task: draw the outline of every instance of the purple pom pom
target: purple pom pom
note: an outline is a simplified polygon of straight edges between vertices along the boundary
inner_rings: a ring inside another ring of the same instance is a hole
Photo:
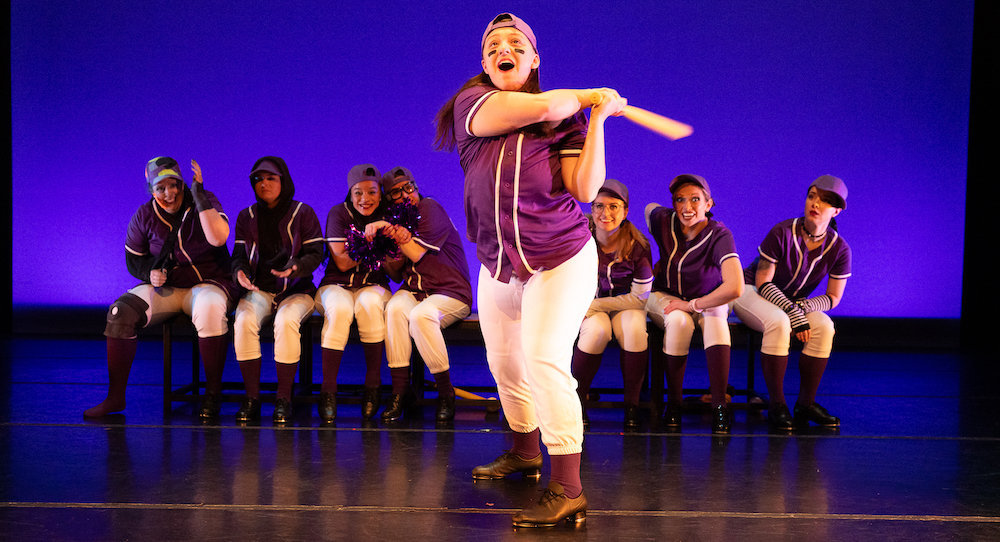
[[[391,224],[404,226],[411,234],[416,233],[420,217],[418,208],[406,199],[401,203],[391,205],[388,209],[385,219]]]
[[[346,233],[345,250],[348,256],[357,263],[360,268],[369,271],[376,271],[382,268],[385,259],[396,259],[401,257],[401,253],[395,241],[380,230],[371,242],[366,238],[364,232],[351,225]]]
[[[378,257],[373,248],[373,243],[368,241],[363,232],[359,230],[352,224],[346,232],[345,250],[348,255],[353,261],[357,262],[360,268],[370,271],[374,271],[380,269],[382,265],[382,258]]]

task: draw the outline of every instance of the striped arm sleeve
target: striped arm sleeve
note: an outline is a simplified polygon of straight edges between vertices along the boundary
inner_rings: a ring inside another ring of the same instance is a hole
[[[793,332],[797,333],[803,331],[810,329],[809,324],[802,309],[797,305],[789,300],[782,291],[771,282],[767,282],[760,286],[758,293],[765,299],[783,310],[788,315]]]
[[[818,312],[828,312],[832,307],[832,298],[828,295],[824,294],[824,295],[797,301],[796,303],[804,313]]]

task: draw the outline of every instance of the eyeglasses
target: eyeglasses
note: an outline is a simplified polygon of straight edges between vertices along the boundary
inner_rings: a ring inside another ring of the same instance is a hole
[[[612,213],[616,213],[624,207],[622,205],[615,203],[608,204],[598,203],[594,203],[591,205],[591,209],[594,214],[598,214],[602,213],[606,209]]]
[[[412,194],[417,190],[417,186],[411,181],[407,182],[407,183],[400,187],[392,189],[387,193],[388,197],[393,200],[401,198],[404,192],[407,194]]]

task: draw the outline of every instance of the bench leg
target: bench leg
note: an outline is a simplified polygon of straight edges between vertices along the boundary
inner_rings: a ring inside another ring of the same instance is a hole
[[[200,394],[201,382],[200,375],[201,377],[200,366],[200,353],[198,336],[196,332],[193,332],[192,337],[192,382],[194,386],[193,392],[196,396]]]
[[[168,416],[172,406],[172,325],[166,322],[163,326],[163,366],[164,370],[163,383],[163,406],[164,416]]]

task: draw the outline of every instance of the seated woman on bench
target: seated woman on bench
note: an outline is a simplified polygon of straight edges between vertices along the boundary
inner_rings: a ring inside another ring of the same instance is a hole
[[[175,315],[183,313],[190,316],[197,332],[200,356],[204,365],[206,381],[206,395],[199,411],[200,418],[213,418],[219,414],[221,403],[222,377],[228,343],[228,313],[239,292],[238,287],[229,278],[230,255],[225,243],[230,232],[228,219],[216,197],[204,188],[200,166],[192,159],[193,182],[189,190],[176,160],[168,157],[155,157],[146,164],[146,184],[152,197],[138,208],[129,223],[125,246],[128,271],[142,282],[124,294],[109,308],[106,327],[109,388],[106,400],[84,412],[84,418],[98,417],[126,409],[125,394],[128,376],[137,351],[139,329],[160,323]]]
[[[233,257],[233,276],[246,291],[238,303],[235,315],[234,344],[246,391],[246,397],[236,415],[238,423],[259,421],[261,406],[259,398],[261,363],[260,328],[264,319],[273,313],[274,354],[277,370],[277,394],[272,417],[275,424],[288,423],[292,414],[291,394],[301,353],[300,324],[313,313],[315,287],[311,276],[323,259],[323,235],[317,216],[310,206],[294,200],[294,184],[283,159],[266,155],[255,163],[249,177],[257,202],[241,211],[237,219]]]
[[[348,191],[343,203],[336,205],[329,211],[326,226],[326,239],[329,261],[315,297],[316,309],[325,316],[321,336],[323,377],[318,407],[321,422],[332,423],[337,416],[337,377],[343,352],[348,340],[351,323],[356,319],[366,362],[366,371],[361,412],[363,419],[369,420],[376,414],[380,403],[381,369],[386,333],[384,308],[391,296],[385,265],[355,261],[347,249],[348,235],[354,230],[362,236],[367,225],[383,218],[387,206],[381,190],[381,173],[373,164],[361,164],[353,167],[347,174]]]
[[[734,311],[746,325],[763,333],[761,352],[762,368],[769,394],[768,413],[769,426],[780,431],[789,431],[815,423],[822,426],[837,427],[841,421],[816,402],[816,395],[832,349],[834,326],[826,312],[837,306],[844,293],[847,279],[851,276],[851,249],[837,231],[835,218],[846,206],[847,188],[841,179],[824,174],[811,183],[807,192],[804,216],[783,221],[772,228],[758,248],[760,255],[745,271],[746,288],[742,296],[734,302]],[[793,414],[788,411],[783,391],[783,381],[787,366],[791,334],[805,344],[799,359],[800,388]],[[826,276],[827,284],[824,295],[808,297]]]
[[[628,220],[628,188],[616,179],[606,179],[591,207],[591,229],[598,246],[598,289],[580,329],[580,335],[574,351],[572,372],[578,383],[577,392],[584,407],[583,412],[584,424],[589,422],[586,407],[586,400],[592,382],[601,363],[603,353],[614,334],[619,343],[621,371],[623,377],[626,427],[636,427],[638,423],[638,407],[639,397],[648,362],[648,341],[645,306],[653,281],[649,240]]]
[[[673,202],[672,210],[653,203],[647,206],[645,214],[648,227],[658,247],[661,260],[657,263],[653,289],[647,304],[647,310],[652,320],[665,331],[663,349],[667,359],[668,400],[663,420],[666,427],[680,427],[683,382],[689,348],[695,324],[702,328],[710,383],[713,433],[730,433],[732,421],[726,397],[729,373],[731,340],[728,322],[728,303],[739,297],[743,290],[742,270],[732,234],[723,224],[712,219],[713,200],[707,180],[697,175],[679,175],[671,181],[669,187]]]
[[[436,416],[437,422],[448,422],[455,418],[455,391],[450,379],[450,368],[448,354],[441,330],[469,315],[471,311],[472,297],[470,275],[461,237],[442,205],[432,198],[422,196],[410,171],[404,167],[395,167],[382,178],[382,186],[391,204],[401,206],[409,205],[415,207],[419,216],[416,227],[412,232],[402,225],[394,225],[384,221],[369,224],[367,232],[372,235],[379,230],[395,240],[404,259],[400,279],[402,283],[386,306],[387,334],[387,355],[392,381],[393,392],[381,416],[384,421],[396,420],[415,399],[410,384],[411,337],[436,382],[438,397]]]

